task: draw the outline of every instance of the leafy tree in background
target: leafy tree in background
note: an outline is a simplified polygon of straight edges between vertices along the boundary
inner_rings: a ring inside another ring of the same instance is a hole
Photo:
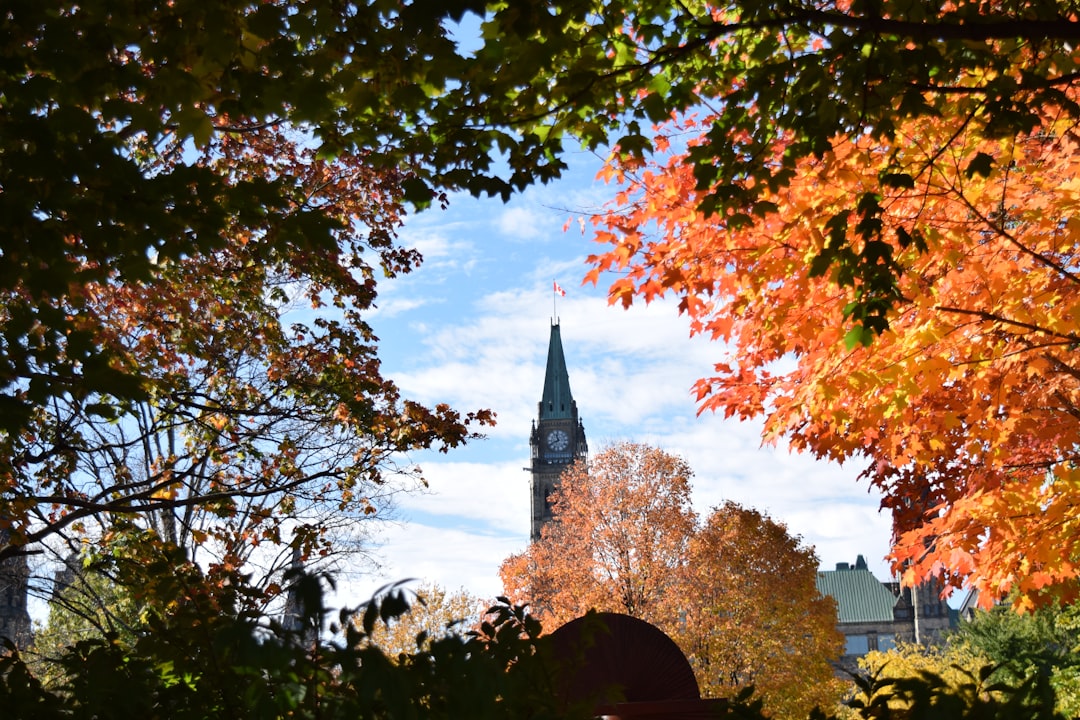
[[[681,458],[644,444],[622,443],[598,452],[586,463],[576,463],[565,471],[551,498],[553,517],[542,529],[541,541],[532,543],[524,553],[506,558],[500,570],[506,596],[515,602],[528,602],[537,618],[553,629],[594,609],[621,612],[664,628],[671,626],[677,613],[676,577],[687,560],[687,545],[695,530],[696,516],[691,507],[691,469]]]
[[[1062,720],[1073,715],[1062,714],[1055,706],[1055,691],[1045,675],[1036,674],[1022,680],[1011,678],[1004,682],[996,674],[997,667],[984,657],[963,646],[930,647],[912,644],[902,644],[887,652],[873,651],[859,661],[866,675],[856,678],[856,692],[846,702],[847,708],[837,713],[837,719],[868,718],[953,717],[1009,720],[1013,718],[1038,718],[1042,720]]]
[[[1080,709],[1080,610],[1076,605],[1051,605],[1020,615],[1002,605],[986,611],[978,611],[970,621],[962,623],[948,638],[949,646],[979,654],[997,667],[993,678],[1015,683],[1030,681],[1034,677],[1047,678],[1055,692],[1058,711],[1068,717],[1076,717]]]
[[[733,697],[751,685],[769,715],[805,718],[814,706],[829,710],[840,700],[846,685],[834,678],[830,660],[839,657],[843,640],[835,628],[835,606],[818,595],[815,583],[818,558],[776,521],[730,502],[714,510],[700,527],[690,505],[690,468],[678,457],[649,446],[623,442],[565,470],[553,499],[553,518],[524,553],[507,558],[500,570],[506,594],[513,602],[528,602],[539,620],[552,629],[593,609],[627,614],[653,623],[675,640],[691,662],[703,695]]]
[[[783,524],[755,510],[727,501],[713,510],[690,540],[680,582],[680,620],[668,631],[686,653],[697,674],[702,695],[734,697],[740,689],[753,686],[771,717],[807,717],[814,707],[829,711],[848,690],[848,684],[834,677],[832,662],[843,652],[843,637],[836,629],[836,608],[833,599],[820,596],[815,583],[819,562],[813,550],[802,545],[800,537],[790,535]]]
[[[32,650],[24,651],[37,677],[46,687],[53,688],[60,682],[61,675],[58,671],[59,659],[79,642],[109,637],[128,646],[133,645],[142,623],[142,604],[135,600],[133,593],[119,584],[112,573],[101,563],[95,565],[90,559],[72,556],[56,576],[54,589],[49,599],[49,610],[46,622],[35,630]]]
[[[411,591],[412,599],[406,612],[375,627],[369,634],[369,641],[391,658],[410,654],[429,649],[434,642],[453,634],[463,635],[479,626],[482,612],[487,606],[463,589],[451,592],[434,583],[428,582]]]
[[[939,706],[971,712],[982,706],[984,712],[995,712],[1002,718],[1007,710],[1024,717],[1075,717],[1078,710],[1078,632],[1075,606],[1047,606],[1021,615],[1005,604],[987,610],[978,610],[970,620],[962,622],[956,630],[949,633],[941,646],[903,644],[886,652],[874,651],[860,659],[860,667],[867,674],[860,682],[855,705],[868,704],[875,692],[881,693],[878,699],[896,712],[905,712],[937,693]],[[924,685],[931,678],[937,689]]]
[[[901,643],[888,651],[872,651],[859,659],[859,667],[878,688],[888,687],[889,683],[933,675],[942,685],[959,693],[959,688],[979,679],[983,669],[989,665],[988,659],[970,648],[952,644],[930,646],[911,643]],[[889,707],[896,711],[909,707],[909,702],[899,694],[889,699]],[[870,693],[865,685],[856,696],[861,702],[868,702]]]

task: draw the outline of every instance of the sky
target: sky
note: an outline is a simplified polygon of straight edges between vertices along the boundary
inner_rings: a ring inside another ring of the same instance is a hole
[[[378,337],[386,374],[398,383],[404,396],[431,404],[446,402],[462,412],[486,407],[497,413],[497,424],[481,439],[446,454],[418,453],[408,459],[421,465],[429,491],[399,497],[396,522],[382,526],[376,538],[380,569],[343,580],[338,591],[343,605],[361,602],[384,583],[414,578],[491,599],[502,592],[497,570],[504,558],[526,548],[529,532],[529,431],[540,400],[551,322],[559,321],[572,389],[592,452],[620,440],[647,443],[683,457],[694,470],[694,509],[702,515],[726,499],[767,512],[814,549],[826,570],[863,555],[879,579],[891,578],[885,559],[891,530],[888,516],[878,511],[880,497],[857,479],[858,467],[837,465],[761,444],[760,424],[698,413],[690,387],[724,356],[725,346],[689,335],[688,324],[670,301],[623,308],[607,305],[605,277],[599,286],[582,285],[587,255],[600,249],[576,221],[582,211],[600,207],[615,191],[594,178],[602,159],[584,152],[569,156],[571,170],[562,180],[530,189],[508,202],[454,195],[447,210],[429,210],[409,217],[401,233],[402,244],[418,248],[426,260],[412,274],[381,282],[378,308],[369,318]],[[566,290],[566,296],[555,299],[553,281]]]

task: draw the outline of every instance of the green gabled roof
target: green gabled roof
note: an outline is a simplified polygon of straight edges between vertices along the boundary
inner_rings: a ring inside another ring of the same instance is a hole
[[[898,599],[867,569],[840,569],[833,571],[818,571],[817,576],[817,589],[821,594],[833,597],[836,602],[838,611],[838,623],[883,622],[891,622],[894,618],[893,609]]]
[[[552,325],[551,329],[543,394],[540,406],[539,419],[567,419],[572,417],[573,399],[571,394],[567,369],[561,339],[560,327],[557,323]]]

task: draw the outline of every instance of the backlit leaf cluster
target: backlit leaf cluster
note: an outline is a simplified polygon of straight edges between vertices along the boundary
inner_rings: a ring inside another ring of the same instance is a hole
[[[607,212],[595,218],[604,250],[592,258],[591,280],[607,269],[621,272],[609,289],[612,302],[647,301],[671,292],[697,332],[724,343],[713,371],[695,385],[702,408],[742,418],[764,418],[764,437],[831,460],[854,463],[881,492],[897,526],[893,559],[909,580],[935,575],[980,589],[984,601],[1013,592],[1016,603],[1028,607],[1050,593],[1073,597],[1079,559],[1071,549],[1077,529],[1077,450],[1080,446],[1079,373],[1075,359],[1080,323],[1080,282],[1077,274],[1080,150],[1072,119],[1051,107],[1036,112],[1036,132],[990,139],[979,125],[983,109],[966,118],[959,101],[952,116],[898,124],[891,140],[868,134],[832,137],[827,152],[800,160],[787,187],[763,192],[769,204],[748,221],[704,213],[690,157],[718,119],[710,113],[688,115],[666,126],[656,145],[667,155],[645,166],[613,159],[606,174],[625,183]],[[843,265],[820,259],[838,253],[897,277],[895,300],[881,306],[887,325],[868,332],[862,294]],[[767,156],[778,162],[787,155],[791,139],[778,139]]]

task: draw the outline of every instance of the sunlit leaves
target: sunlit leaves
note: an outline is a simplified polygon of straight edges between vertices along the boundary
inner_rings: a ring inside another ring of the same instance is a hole
[[[485,607],[480,599],[472,596],[464,590],[449,591],[434,583],[425,583],[409,591],[410,599],[406,611],[379,624],[374,625],[367,631],[368,641],[391,658],[406,656],[430,649],[433,643],[453,634],[463,634],[478,627],[481,612]]]
[[[591,279],[599,282],[603,271],[618,270],[609,298],[623,304],[669,292],[679,298],[694,330],[730,343],[713,376],[701,379],[695,388],[703,407],[739,417],[764,417],[766,441],[780,440],[824,458],[861,463],[865,477],[881,489],[898,528],[894,560],[908,569],[907,580],[942,573],[955,585],[970,583],[988,599],[1016,590],[1015,601],[1025,607],[1056,594],[1072,597],[1079,558],[1067,550],[1077,527],[1078,373],[1072,355],[1080,335],[1077,233],[1072,219],[1080,209],[1075,183],[1080,155],[1070,124],[1054,114],[1042,115],[1039,133],[992,140],[970,122],[959,99],[953,114],[934,121],[896,123],[893,142],[866,136],[836,136],[820,159],[802,159],[788,188],[766,194],[773,207],[749,224],[701,212],[698,201],[705,193],[679,150],[644,168],[615,159],[609,175],[627,179],[609,213],[594,218],[609,248],[593,257]],[[661,129],[661,133],[699,132],[700,120],[687,119]],[[777,143],[769,158],[787,154],[787,143]]]
[[[647,446],[625,443],[595,454],[587,465],[578,463],[566,471],[552,497],[554,520],[543,529],[542,540],[533,544],[523,556],[506,560],[502,573],[507,594],[515,601],[536,603],[535,612],[545,624],[556,627],[583,614],[590,608],[622,612],[656,623],[663,621],[674,599],[668,591],[671,578],[685,561],[685,545],[694,528],[695,516],[690,506],[690,468],[680,458]],[[523,571],[519,574],[507,570],[515,566]]]

